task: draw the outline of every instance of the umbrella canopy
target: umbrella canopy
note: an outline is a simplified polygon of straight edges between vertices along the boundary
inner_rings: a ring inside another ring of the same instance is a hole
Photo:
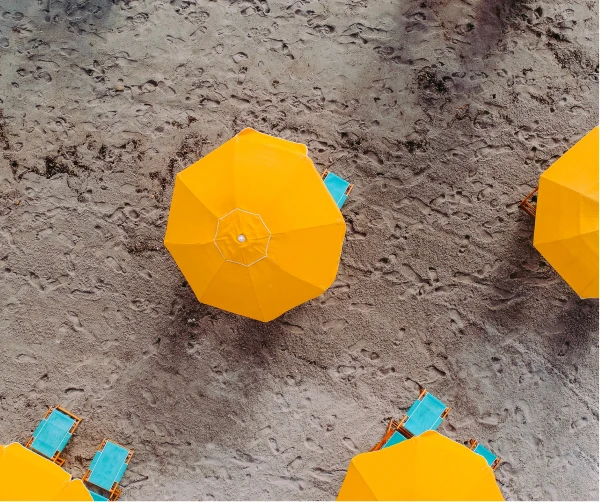
[[[50,460],[46,459],[17,443],[12,443],[8,445],[0,445],[0,500],[37,500],[60,501],[92,501],[92,497],[81,480],[71,480],[71,475]]]
[[[392,446],[376,451],[359,454],[352,459],[337,500],[504,500],[496,482],[494,474],[484,458],[458,443],[434,431],[428,431],[420,435]]]
[[[595,127],[541,175],[538,192],[534,238],[534,246],[575,291],[581,298],[598,298],[599,292],[599,243],[598,221],[599,205],[599,163],[598,159],[599,141],[598,127]]]
[[[307,146],[246,129],[177,175],[165,238],[165,244],[200,302],[261,321],[272,320],[288,310],[323,293],[336,278],[345,230],[345,221],[307,154]]]

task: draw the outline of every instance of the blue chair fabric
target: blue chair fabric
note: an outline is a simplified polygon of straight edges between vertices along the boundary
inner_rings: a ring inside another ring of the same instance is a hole
[[[444,413],[447,408],[447,406],[430,393],[426,393],[421,399],[417,399],[409,409],[407,413],[407,418],[400,426],[414,436],[419,435],[428,430],[436,430],[442,422]]]
[[[127,466],[126,460],[130,452],[125,448],[110,441],[107,441],[103,448],[97,452],[90,466],[90,474],[87,480],[90,483],[106,490],[111,490],[114,484],[119,482],[123,475]]]
[[[490,467],[494,467],[494,465],[498,459],[498,456],[488,449],[480,444],[476,444],[478,445],[472,450],[476,453],[484,457],[486,461]]]
[[[331,172],[327,172],[324,178],[325,185],[332,196],[338,207],[341,209],[347,199],[347,191],[351,184],[342,178]]]
[[[61,453],[72,436],[71,430],[77,420],[57,409],[54,409],[47,418],[43,418],[33,434],[33,440],[30,445],[30,448],[40,454],[51,459],[57,454]]]
[[[407,438],[399,432],[398,431],[394,431],[392,435],[386,442],[382,447],[382,449],[388,447],[398,444],[406,440]]]

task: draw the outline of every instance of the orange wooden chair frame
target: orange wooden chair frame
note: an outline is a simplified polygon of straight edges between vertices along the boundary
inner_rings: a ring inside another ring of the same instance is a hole
[[[117,482],[115,482],[109,491],[109,501],[115,501],[121,496],[122,490],[119,486]],[[129,450],[129,452],[124,462],[124,463],[128,465],[135,450]],[[91,474],[91,470],[88,469],[82,479],[84,483],[88,480]],[[98,448],[97,452],[102,450],[106,444],[109,439],[104,439]],[[128,449],[116,442],[111,440],[111,442],[125,449]]]
[[[383,437],[380,442],[375,445],[370,451],[375,451],[381,449],[388,439],[392,436],[394,432],[398,432],[408,439],[412,438],[414,435],[409,431],[403,427],[403,425],[409,417],[406,413],[403,418],[398,422],[392,419],[389,422],[385,433]],[[424,387],[417,398],[420,402],[428,392]],[[449,413],[452,408],[448,407],[440,415],[442,419],[445,419]]]
[[[83,419],[82,418],[63,408],[59,405],[49,408],[45,414],[42,419],[48,418],[51,413],[55,410],[57,410],[74,419],[76,423],[74,423],[69,431],[69,433],[73,434]],[[60,452],[56,452],[50,460],[60,466],[62,466],[66,460],[66,459],[60,457]],[[31,445],[35,439],[32,435],[24,446],[30,449]]]
[[[537,187],[529,193],[519,204],[519,207],[532,217],[535,218],[536,216],[536,206],[531,203],[530,200],[538,190],[539,187]]]
[[[370,451],[375,451],[380,450],[383,446],[393,434],[394,432],[398,430],[398,422],[393,419],[391,419],[388,425],[385,433],[383,437]]]

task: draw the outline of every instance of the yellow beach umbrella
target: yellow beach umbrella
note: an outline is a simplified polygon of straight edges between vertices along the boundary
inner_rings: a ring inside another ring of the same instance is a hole
[[[504,500],[496,482],[494,473],[483,457],[464,446],[434,431],[427,431],[421,435],[380,450],[359,454],[352,459],[338,496],[337,500],[456,500]]]
[[[538,192],[534,236],[534,245],[549,263],[582,298],[598,298],[599,292],[599,227],[598,222],[599,214],[599,132],[596,126],[541,175]]]
[[[93,500],[91,495],[80,479],[72,480],[71,475],[56,464],[17,443],[12,443],[8,445],[0,445],[0,500],[37,500],[60,501],[89,501]]]
[[[177,175],[165,238],[165,244],[200,302],[238,314],[263,321],[272,320],[288,310],[323,293],[336,278],[345,230],[345,221],[307,154],[307,146],[246,129]]]

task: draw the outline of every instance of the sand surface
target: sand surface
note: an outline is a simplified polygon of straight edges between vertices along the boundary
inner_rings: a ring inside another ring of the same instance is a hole
[[[49,405],[59,403],[85,418],[66,451],[68,470],[80,477],[104,436],[136,450],[123,482],[123,499],[333,499],[351,457],[377,443],[389,417],[401,417],[424,386],[453,408],[441,431],[460,442],[476,437],[504,458],[496,476],[507,499],[598,499],[598,301],[581,301],[532,247],[533,222],[516,205],[537,182],[539,174],[598,122],[597,1],[451,0],[285,0],[0,0],[0,443],[26,440]],[[347,235],[337,281],[324,295],[266,325],[200,305],[162,244],[175,174],[247,126],[305,144],[319,171],[328,167],[356,184],[346,207]]]

